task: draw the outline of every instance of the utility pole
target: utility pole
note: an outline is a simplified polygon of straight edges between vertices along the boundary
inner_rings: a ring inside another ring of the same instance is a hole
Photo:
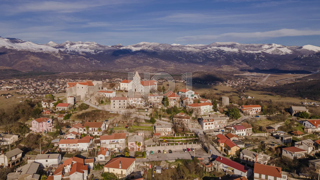
[[[40,139],[40,155],[41,153],[41,137]]]

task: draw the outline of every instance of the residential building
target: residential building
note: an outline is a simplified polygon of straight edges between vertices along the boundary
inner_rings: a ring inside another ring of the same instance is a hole
[[[114,91],[109,90],[111,91],[106,90],[108,91],[102,90],[97,92],[102,95],[104,97],[110,98],[115,97],[116,97],[116,92]]]
[[[216,130],[224,128],[227,124],[229,118],[226,116],[209,116],[205,117],[202,117],[199,121],[200,124],[203,130],[207,130],[211,129]]]
[[[193,98],[189,98],[185,97],[187,98],[182,98],[182,106],[185,107],[190,104],[193,104],[195,99]]]
[[[235,125],[231,127],[232,131],[232,133],[237,135],[240,136],[248,136],[247,133],[246,128],[242,125]]]
[[[39,163],[31,162],[33,163],[29,163],[23,166],[19,167],[14,171],[16,172],[12,172],[7,175],[7,180],[38,180],[40,179],[40,175],[39,173],[40,169],[40,165]]]
[[[77,123],[73,125],[69,130],[69,132],[75,132],[79,134],[82,134],[86,132],[86,130],[84,126],[80,123]]]
[[[8,145],[13,143],[19,140],[17,139],[19,138],[18,135],[12,134],[0,134],[0,145]]]
[[[320,130],[320,119],[316,119],[318,120],[311,120],[303,121],[302,123],[305,128],[304,131],[311,133],[314,132],[319,132]]]
[[[242,105],[241,108],[241,110],[244,114],[251,115],[257,114],[261,112],[261,106],[259,105]]]
[[[51,132],[53,127],[53,124],[52,119],[48,118],[47,118],[41,117],[43,118],[40,118],[32,120],[31,124],[31,128],[30,128],[34,133],[38,133]]]
[[[209,113],[213,111],[212,108],[212,103],[192,103],[194,104],[189,104],[186,106],[187,110],[192,110],[193,112],[193,114],[198,115],[204,115]]]
[[[175,93],[171,91],[168,92],[163,95],[168,98],[169,103],[168,107],[173,107],[175,106],[180,107],[180,96]]]
[[[305,140],[300,141],[294,143],[296,144],[294,146],[301,149],[306,150],[309,155],[312,151],[316,150],[315,149],[315,145],[314,141],[313,141],[309,139],[307,139]]]
[[[62,152],[66,152],[66,151],[70,152],[75,151],[87,151],[91,145],[92,143],[92,137],[87,136],[80,139],[61,139],[59,142],[59,147]]]
[[[54,101],[52,100],[42,100],[41,102],[42,108],[52,108],[55,106],[50,106],[54,104],[50,103]]]
[[[162,104],[163,96],[164,95],[154,94],[150,94],[148,97],[148,101],[150,105]]]
[[[69,111],[71,109],[72,105],[68,103],[59,103],[58,105],[57,103],[56,110],[59,111]]]
[[[252,134],[252,126],[249,124],[245,122],[242,122],[241,124],[244,128],[245,126],[245,135],[247,136],[251,136]]]
[[[287,174],[286,176],[283,172],[282,174],[282,169],[280,167],[270,166],[262,164],[255,163],[254,166],[254,180],[266,180],[264,179],[271,180],[287,180]]]
[[[82,135],[76,132],[72,131],[73,132],[69,132],[64,135],[64,139],[77,139]]]
[[[178,91],[178,95],[182,98],[191,98],[192,99],[197,98],[199,97],[195,96],[195,92],[191,90],[187,89],[182,89]]]
[[[134,136],[129,136],[128,139],[128,147],[130,151],[142,151],[144,144],[144,137],[142,136],[136,135],[132,135]]]
[[[127,97],[115,97],[111,98],[111,101],[110,106],[112,110],[115,110],[126,109],[128,105],[128,101]]]
[[[133,158],[118,157],[110,160],[104,167],[104,172],[114,173],[118,178],[124,178],[131,174],[134,170],[135,166],[135,159]]]
[[[226,158],[219,156],[215,159],[214,163],[214,167],[215,165],[216,170],[225,172],[226,174],[237,177],[237,176],[241,177],[245,176],[244,177],[248,178],[252,176],[252,169],[243,165],[240,164],[227,158]]]
[[[236,154],[240,149],[240,147],[239,147],[232,141],[225,136],[221,134],[218,134],[216,137],[218,138],[219,148],[220,151],[224,152],[228,155],[232,155],[230,156],[236,155]]]
[[[279,138],[283,144],[290,144],[291,146],[292,140],[292,136],[284,134],[282,135],[280,135]]]
[[[111,151],[118,151],[124,149],[126,146],[126,133],[114,133],[110,135],[106,135],[100,136],[100,147],[108,148]]]
[[[131,98],[130,95],[127,99],[128,105],[132,107],[144,107],[145,105],[145,101],[141,95],[133,95]]]
[[[242,163],[244,163],[248,164],[252,166],[256,163],[263,164],[267,164],[271,157],[267,155],[262,153],[258,153],[245,149],[240,152],[240,159]]]
[[[79,163],[74,163],[73,165],[72,163],[71,171],[70,169],[69,176],[70,180],[87,180],[88,174],[88,165],[83,164]]]
[[[108,148],[100,147],[99,152],[97,154],[97,159],[96,157],[97,161],[105,161],[108,156],[109,158],[109,154],[110,154],[108,150]]]
[[[84,123],[84,127],[86,131],[83,133],[90,134],[91,134],[95,136],[95,135],[97,136],[101,136],[103,131],[107,129],[107,121],[99,122],[88,122],[88,121]]]
[[[16,148],[12,150],[5,153],[1,153],[0,156],[0,165],[4,167],[13,167],[11,166],[18,164],[16,163],[20,163],[22,157],[22,153],[23,151],[18,148]]]
[[[154,125],[154,129],[155,133],[159,133],[162,135],[160,136],[165,136],[172,135],[173,133],[172,125],[170,124],[163,124],[157,123]]]
[[[152,90],[157,90],[157,81],[153,80],[143,81],[141,81],[141,77],[140,77],[138,72],[136,72],[133,78],[133,80],[123,80],[120,84],[120,90],[122,90],[134,92],[145,94],[149,94]]]
[[[76,97],[77,100],[83,100],[88,97],[92,95],[100,90],[103,90],[102,83],[102,81],[86,81],[84,82],[68,82],[67,84],[66,93],[66,97],[72,96]]]
[[[232,141],[238,141],[239,139],[239,137],[238,136],[231,133],[227,133],[229,134],[226,134],[227,139],[228,138]]]
[[[191,121],[191,117],[190,116],[186,114],[181,112],[181,113],[176,114],[173,118],[174,123],[180,125],[184,125],[185,127],[189,127],[190,121]]]
[[[293,117],[295,115],[298,113],[303,112],[308,112],[308,109],[306,107],[302,106],[291,106],[289,110],[289,111]]]
[[[42,167],[48,168],[46,167],[58,167],[59,163],[60,165],[61,159],[61,155],[59,154],[39,154],[35,157],[34,162],[40,163]]]
[[[307,153],[307,151],[296,147],[286,147],[288,148],[283,148],[282,151],[282,156],[292,159],[299,159],[304,158],[306,153]]]

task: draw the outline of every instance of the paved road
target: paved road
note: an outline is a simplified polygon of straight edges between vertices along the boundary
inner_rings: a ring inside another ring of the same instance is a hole
[[[223,156],[215,147],[210,144],[210,146],[211,154],[215,156]],[[200,139],[202,135],[203,137],[204,135],[203,130],[201,129],[190,128],[190,130],[196,133],[199,137]]]

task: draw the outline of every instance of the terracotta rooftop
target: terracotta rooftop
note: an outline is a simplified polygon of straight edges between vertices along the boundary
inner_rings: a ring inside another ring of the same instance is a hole
[[[130,166],[135,160],[134,158],[116,157],[118,158],[114,158],[109,161],[104,167],[111,168],[126,169],[128,169]],[[119,165],[121,161],[121,168],[119,168]]]
[[[231,133],[227,133],[229,134],[226,134],[226,138],[227,137],[230,139],[234,137],[237,137],[238,139],[238,136]]]
[[[130,83],[132,81],[130,80],[122,80],[121,83]]]
[[[175,93],[171,91],[170,91],[166,93],[165,92],[164,96],[173,98],[177,97],[181,97]]]
[[[303,152],[307,150],[301,149],[293,146],[291,147],[284,148],[282,149],[290,152]]]
[[[127,100],[127,97],[113,97],[109,100]]]
[[[78,143],[78,139],[61,139],[59,142],[59,144],[77,144]]]
[[[308,120],[308,122],[312,124],[312,125],[316,127],[320,126],[320,120],[319,119],[317,120]]]
[[[69,105],[69,103],[59,103],[59,105],[58,103],[56,107],[68,107]]]
[[[293,133],[291,134],[298,135],[303,135],[304,133],[300,131],[294,131],[290,133]]]
[[[265,165],[263,164],[255,163],[254,168],[254,173],[255,173],[271,176],[281,178],[282,176],[281,171],[282,173],[282,169],[279,167]]]
[[[208,102],[204,103],[195,103],[187,105],[188,106],[193,107],[197,107],[210,105],[211,107],[212,103],[206,103]]]
[[[37,121],[39,123],[44,122],[48,122],[46,121],[50,118],[46,118],[42,117],[42,118],[35,119],[35,121]]]
[[[85,122],[84,125],[84,127],[88,126],[90,128],[101,128],[101,127],[103,124],[103,122]]]
[[[178,91],[181,92],[186,93],[188,91],[192,91],[188,89],[182,89]]]
[[[156,82],[158,82],[154,80],[150,80],[148,81],[141,81],[141,84],[144,86],[149,86],[156,85]]]
[[[74,165],[73,163],[69,174],[71,175],[76,172],[82,173],[85,171],[83,170],[88,170],[88,166],[80,163],[74,163]]]
[[[97,155],[103,154],[101,155],[106,155],[106,154],[108,150],[108,148],[106,148],[100,147],[100,149]]]
[[[253,127],[249,124],[245,122],[244,122],[240,124],[246,128],[251,128]]]
[[[261,106],[259,105],[242,105],[242,108],[247,109],[255,108],[259,108],[260,107],[261,109]]]
[[[97,91],[100,93],[113,93],[113,91]]]
[[[243,165],[240,164],[236,162],[226,158],[220,156],[216,158],[215,161],[217,161],[226,165],[233,168],[238,170],[242,172],[247,172],[248,170],[248,168]]]

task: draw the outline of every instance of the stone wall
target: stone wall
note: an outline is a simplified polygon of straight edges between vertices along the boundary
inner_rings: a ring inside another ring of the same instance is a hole
[[[169,150],[175,151],[179,150],[183,151],[181,150],[188,148],[201,149],[202,147],[200,143],[195,143],[191,144],[187,143],[182,144],[182,143],[178,145],[171,144],[169,145],[160,145],[162,146],[156,145],[152,145],[146,146],[146,150],[151,151],[157,152],[159,150],[163,151],[164,150],[168,151]]]

